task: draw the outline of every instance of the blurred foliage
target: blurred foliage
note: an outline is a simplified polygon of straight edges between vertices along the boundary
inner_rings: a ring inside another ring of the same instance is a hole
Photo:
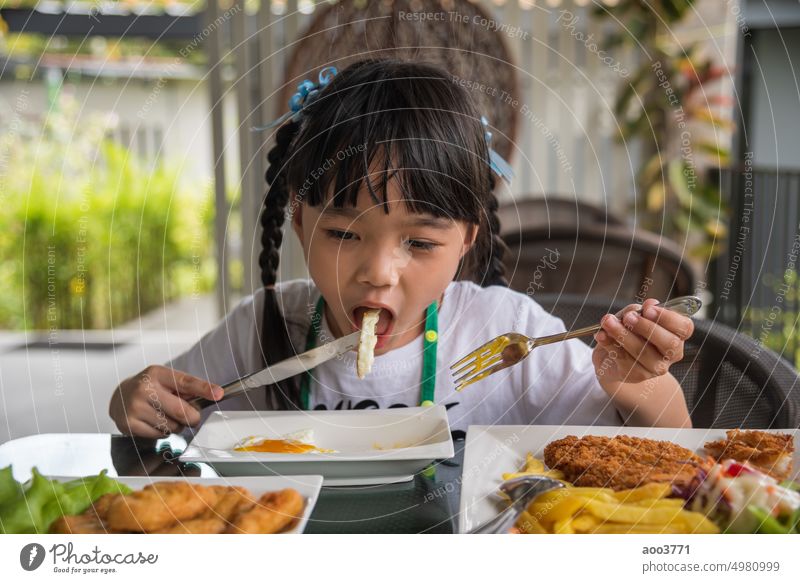
[[[744,311],[742,329],[763,345],[776,352],[794,363],[795,367],[800,367],[800,337],[797,332],[800,327],[800,312],[797,307],[800,303],[800,277],[795,269],[786,269],[782,275],[771,273],[765,273],[758,284],[763,290],[755,290],[753,295],[759,295],[760,291],[767,290],[774,301],[772,307],[754,306],[749,302]]]
[[[646,57],[641,65],[621,87],[615,105],[615,115],[620,127],[620,139],[627,141],[638,137],[645,153],[637,175],[638,209],[643,211],[642,226],[665,235],[687,246],[692,257],[704,265],[721,251],[727,242],[729,210],[722,199],[719,186],[709,178],[707,169],[712,166],[721,167],[729,164],[729,153],[720,141],[733,126],[732,122],[717,113],[721,110],[728,111],[732,105],[729,99],[714,94],[711,85],[725,77],[728,72],[703,54],[701,41],[678,44],[675,29],[691,12],[695,0],[621,0],[616,7],[595,9],[595,15],[619,19],[626,26],[623,31],[610,35],[606,44],[608,48],[627,44]]]
[[[163,39],[156,42],[150,39],[131,37],[110,38],[93,36],[87,39],[81,36],[71,37],[60,35],[47,35],[31,33],[7,32],[0,18],[0,53],[18,59],[37,58],[43,54],[67,55],[74,56],[80,55],[93,57],[109,62],[142,57],[153,60],[166,59],[183,64],[203,65],[206,61],[204,50],[186,50],[188,40]],[[74,8],[81,6],[89,18],[93,10],[102,10],[109,4],[116,4],[133,13],[161,14],[165,12],[177,14],[192,14],[205,8],[205,0],[114,0],[110,2],[63,0],[48,0],[50,10],[56,4],[70,5]],[[0,0],[0,8],[32,8],[39,4],[39,0]]]
[[[213,200],[211,193],[184,185],[175,171],[165,164],[147,165],[106,136],[113,117],[78,117],[79,104],[62,95],[57,111],[52,111],[40,122],[25,120],[19,111],[0,111],[0,212],[0,276],[5,283],[0,290],[0,329],[111,328],[181,296],[207,292],[213,285],[215,270],[212,254]]]
[[[207,61],[204,50],[186,50],[187,42],[179,40],[163,40],[156,42],[143,38],[117,38],[93,37],[86,39],[79,37],[69,37],[58,35],[51,36],[29,33],[9,33],[0,35],[0,54],[19,59],[32,58],[38,59],[42,54],[93,57],[105,63],[111,63],[127,59],[145,59],[150,61],[150,66],[179,64],[202,65]],[[180,54],[183,49],[185,57]]]

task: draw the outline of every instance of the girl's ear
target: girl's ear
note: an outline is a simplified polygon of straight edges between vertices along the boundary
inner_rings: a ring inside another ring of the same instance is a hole
[[[477,238],[479,226],[474,224],[470,223],[465,226],[467,227],[465,233],[464,242],[461,255],[462,258],[469,252],[474,245]]]
[[[292,227],[302,246],[304,247],[303,231],[302,226],[302,217],[303,205],[301,202],[300,204],[296,204],[291,214],[291,219]]]

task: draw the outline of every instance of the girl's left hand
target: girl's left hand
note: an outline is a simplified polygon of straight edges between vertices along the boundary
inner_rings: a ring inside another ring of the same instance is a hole
[[[609,382],[636,383],[667,374],[670,366],[683,358],[684,342],[692,335],[694,328],[692,320],[688,317],[656,306],[658,299],[648,299],[643,302],[641,312],[637,313],[638,303],[625,306],[622,322],[612,314],[605,315],[601,322],[602,330],[595,334],[597,345],[593,352],[593,362],[598,379],[604,384]]]

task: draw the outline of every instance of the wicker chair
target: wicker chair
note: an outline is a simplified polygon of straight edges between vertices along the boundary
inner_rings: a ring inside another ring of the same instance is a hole
[[[800,384],[797,371],[776,353],[758,344],[751,338],[713,320],[695,319],[695,333],[686,345],[684,359],[671,367],[671,372],[682,385],[695,427],[733,428],[800,428]],[[536,301],[549,311],[563,320],[567,329],[590,325],[599,321],[603,314],[620,310],[626,303],[574,295],[542,294],[533,296]]]
[[[673,242],[650,232],[631,229],[603,208],[567,199],[544,199],[538,198],[505,205],[500,209],[501,234],[508,248],[505,261],[511,287],[519,291],[542,293],[568,293],[605,298],[624,298],[631,301],[635,298],[654,297],[665,299],[694,293],[697,279],[692,267],[683,257],[682,249]]]
[[[574,197],[562,196],[520,196],[514,202],[503,204],[497,212],[503,233],[519,232],[534,229],[541,229],[556,224],[587,224],[625,226],[624,221],[603,207],[581,201]]]

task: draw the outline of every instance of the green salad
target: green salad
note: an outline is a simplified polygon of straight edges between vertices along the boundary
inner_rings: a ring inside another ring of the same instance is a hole
[[[65,482],[47,479],[33,467],[31,479],[24,483],[17,482],[13,476],[11,466],[0,469],[0,534],[16,534],[47,533],[52,523],[62,515],[73,515],[82,513],[95,501],[107,493],[116,493],[127,494],[131,492],[130,488],[108,476],[106,469],[95,476],[84,477]]]

